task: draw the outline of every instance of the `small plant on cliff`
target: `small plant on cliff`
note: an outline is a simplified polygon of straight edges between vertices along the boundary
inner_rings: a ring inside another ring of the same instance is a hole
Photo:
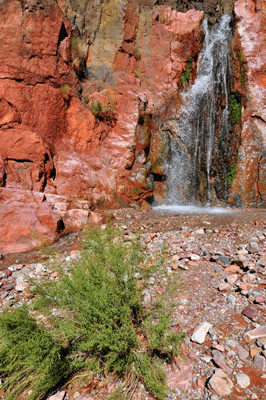
[[[178,350],[178,344],[182,338],[182,334],[173,333],[170,328],[171,307],[158,302],[144,305],[142,291],[154,268],[143,263],[143,250],[139,240],[125,244],[121,235],[110,228],[103,230],[91,230],[88,234],[81,261],[73,266],[56,281],[49,281],[36,286],[37,299],[34,304],[34,315],[39,315],[38,320],[45,321],[45,325],[37,322],[26,308],[10,310],[0,315],[0,374],[8,400],[16,398],[23,394],[28,399],[42,399],[55,386],[77,371],[88,370],[105,374],[110,372],[120,377],[131,377],[134,382],[143,382],[151,394],[158,399],[164,399],[166,393],[165,376],[160,366],[160,359],[171,361]],[[130,386],[126,391],[131,395]]]
[[[179,79],[179,82],[183,88],[187,87],[188,86],[191,75],[191,63],[192,61],[190,57],[187,61],[187,63],[185,71],[183,71]]]
[[[231,188],[236,175],[236,168],[238,159],[237,155],[234,162],[230,163],[227,169],[226,177],[226,181],[229,188]]]
[[[141,52],[138,46],[139,45],[134,45],[133,52],[135,59],[139,61],[141,58]]]
[[[67,101],[69,100],[70,96],[71,89],[69,85],[67,84],[66,84],[62,86],[61,85],[60,92],[63,98]]]
[[[105,106],[104,107],[100,101],[92,102],[90,106],[90,110],[95,117],[100,121],[104,122],[108,125],[114,126],[117,120],[117,116],[115,110],[116,103],[111,100],[107,97],[107,105]]]
[[[95,117],[97,118],[102,111],[103,111],[103,107],[100,101],[96,101],[98,102],[92,102],[90,106],[90,110]]]
[[[241,123],[241,99],[242,97],[240,93],[236,92],[236,93],[231,94],[228,107],[231,112],[232,122],[235,125],[240,125]]]
[[[246,74],[246,59],[242,49],[240,48],[237,53],[237,57],[239,62],[240,72],[240,81],[241,87],[243,87],[245,86]]]

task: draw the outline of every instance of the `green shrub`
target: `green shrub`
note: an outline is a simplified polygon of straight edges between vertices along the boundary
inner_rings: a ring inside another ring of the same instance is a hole
[[[11,311],[6,311],[1,314],[0,323],[0,376],[4,380],[3,389],[7,391],[7,395],[6,400],[12,400],[17,399],[19,394],[26,390],[31,392],[27,397],[28,400],[42,398],[44,394],[56,385],[63,379],[67,378],[72,371],[67,353],[58,341],[54,339],[50,332],[38,325],[25,308],[18,308]]]
[[[109,101],[107,105],[103,106],[100,101],[96,101],[98,102],[92,102],[90,106],[90,110],[95,117],[96,118],[100,121],[101,121],[109,125],[114,126],[117,120],[117,116],[115,112],[115,105]]]
[[[228,107],[231,112],[232,122],[234,125],[241,124],[241,97],[242,97],[240,93],[236,92],[236,93],[231,94]]]
[[[91,230],[88,234],[81,260],[62,273],[58,281],[49,281],[35,287],[36,299],[34,303],[34,313],[41,315],[46,322],[46,330],[31,317],[26,309],[15,309],[0,316],[1,363],[0,375],[4,382],[4,387],[9,390],[9,398],[26,390],[33,390],[29,399],[42,399],[54,386],[74,372],[86,369],[106,373],[115,373],[118,377],[131,376],[137,381],[142,381],[150,392],[158,399],[164,399],[166,391],[164,372],[160,366],[160,359],[171,361],[178,350],[178,346],[183,336],[172,333],[170,328],[171,316],[171,306],[165,302],[144,305],[142,299],[143,285],[158,266],[145,267],[143,260],[143,249],[139,240],[125,244],[121,235],[110,228],[103,230]]]
[[[184,88],[188,86],[191,75],[191,65],[192,61],[190,57],[187,61],[187,63],[185,71],[183,71],[179,79],[179,81],[182,87]]]
[[[242,49],[240,49],[237,54],[237,57],[239,61],[240,71],[240,83],[241,87],[243,87],[245,86],[246,74],[246,59]]]
[[[236,173],[236,169],[238,158],[236,155],[235,160],[233,163],[230,163],[227,169],[226,177],[226,181],[228,185],[229,188],[232,187],[234,179],[235,179]]]
[[[138,46],[138,45],[135,44],[133,48],[133,52],[134,56],[137,61],[141,60],[141,52]]]
[[[70,97],[71,88],[70,87],[68,84],[64,84],[66,85],[61,86],[60,91],[61,94],[64,99],[68,101]]]
[[[103,110],[103,106],[102,106],[101,102],[97,101],[98,102],[92,102],[90,106],[90,111],[91,111],[93,115],[97,117]]]

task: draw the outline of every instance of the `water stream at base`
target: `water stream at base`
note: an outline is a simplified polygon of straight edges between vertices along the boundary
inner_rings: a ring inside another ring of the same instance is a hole
[[[230,90],[229,85],[230,76],[229,69],[229,39],[233,33],[230,26],[231,19],[230,15],[224,15],[216,26],[209,28],[207,18],[203,23],[203,28],[205,32],[205,41],[197,77],[191,88],[182,94],[184,106],[176,123],[175,132],[171,139],[171,160],[167,167],[168,199],[167,206],[161,206],[165,209],[176,208],[176,212],[182,212],[180,205],[191,203],[183,208],[183,212],[196,212],[196,206],[190,204],[199,200],[207,205],[211,204],[211,183],[212,161],[214,150],[216,132],[219,128],[219,135],[228,139],[230,130],[228,102]],[[220,96],[224,97],[224,104],[219,118]],[[206,207],[199,207],[198,212],[207,212]],[[212,209],[214,213],[219,211],[218,207]]]

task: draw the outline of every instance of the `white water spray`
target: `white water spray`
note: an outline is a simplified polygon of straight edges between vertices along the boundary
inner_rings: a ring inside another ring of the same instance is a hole
[[[211,199],[212,162],[215,143],[215,136],[218,128],[220,135],[228,138],[230,129],[228,104],[229,82],[229,39],[232,34],[230,23],[231,19],[230,15],[224,15],[215,27],[209,28],[207,19],[203,23],[203,28],[205,32],[205,42],[196,80],[192,87],[182,94],[184,105],[181,111],[181,116],[176,124],[176,133],[172,138],[171,147],[172,157],[167,169],[167,175],[169,191],[168,196],[168,204],[177,205],[196,202],[200,199],[210,205]],[[221,94],[226,101],[221,115],[219,118],[219,99]]]

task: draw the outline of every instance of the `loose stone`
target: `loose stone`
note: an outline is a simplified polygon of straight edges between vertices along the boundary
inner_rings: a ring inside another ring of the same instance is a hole
[[[223,265],[230,265],[232,260],[231,259],[230,257],[224,256],[219,256],[219,260],[221,261]]]
[[[254,308],[250,306],[246,306],[242,312],[242,316],[243,315],[247,317],[252,320],[256,319],[258,315],[257,310]]]
[[[226,277],[227,282],[231,285],[234,285],[236,282],[238,278],[238,275],[237,274],[233,274]]]
[[[256,367],[263,372],[266,372],[266,358],[263,356],[259,354],[258,354],[254,357],[254,361],[253,362]]]
[[[246,342],[250,342],[258,338],[265,337],[266,335],[266,325],[262,325],[264,326],[259,326],[259,327],[245,333],[243,338]]]
[[[60,391],[62,392],[57,392],[57,393],[47,398],[49,399],[46,400],[64,400],[66,393],[65,391]]]
[[[233,384],[231,380],[228,378],[226,374],[225,375],[224,377],[219,376],[220,374],[215,373],[211,378],[208,383],[208,387],[214,391],[217,394],[223,397],[228,397],[231,393],[233,388]]]
[[[251,253],[256,253],[260,251],[260,248],[258,243],[254,241],[253,241],[249,243],[247,247],[247,250]]]
[[[244,374],[237,374],[236,376],[237,384],[242,388],[247,388],[250,384],[250,379],[248,375]]]
[[[191,341],[195,342],[199,344],[200,344],[204,343],[206,336],[209,330],[212,326],[213,325],[205,321],[197,327],[194,331],[191,337]]]
[[[231,285],[227,282],[221,282],[218,287],[218,290],[222,292],[223,291],[227,291],[231,289]]]

